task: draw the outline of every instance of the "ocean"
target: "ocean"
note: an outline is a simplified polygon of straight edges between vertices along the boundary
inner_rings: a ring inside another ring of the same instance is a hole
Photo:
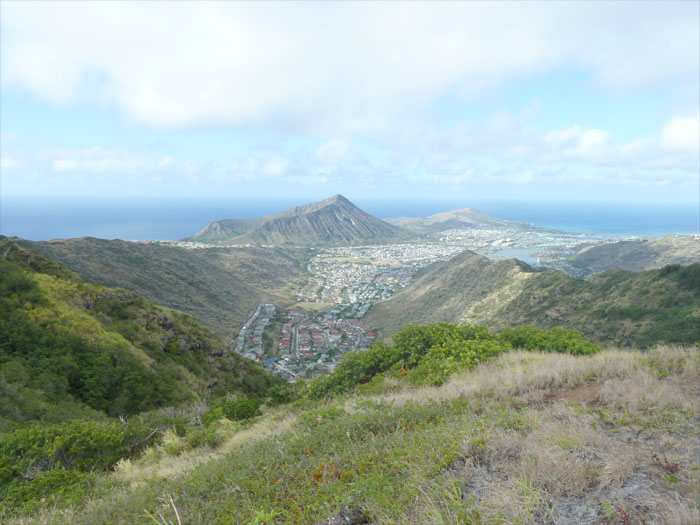
[[[110,239],[138,240],[147,239],[176,240],[195,233],[214,220],[228,218],[252,218],[270,214],[307,202],[296,200],[268,199],[264,200],[198,199],[157,200],[147,199],[109,200],[45,199],[7,198],[0,200],[0,234],[8,236],[16,236],[32,240],[43,240],[88,236]],[[619,204],[509,202],[487,201],[403,200],[355,199],[354,203],[365,211],[381,218],[404,216],[425,216],[440,212],[469,207],[477,209],[498,218],[530,223],[534,225],[574,232],[620,236],[643,236],[656,237],[671,234],[687,234],[700,233],[700,204]]]

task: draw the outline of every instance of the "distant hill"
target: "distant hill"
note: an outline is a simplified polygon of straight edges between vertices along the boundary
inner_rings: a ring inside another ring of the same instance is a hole
[[[373,306],[366,319],[369,324],[378,328],[384,336],[393,333],[406,323],[459,322],[483,323],[495,329],[526,325],[548,328],[559,326],[579,330],[596,341],[610,344],[648,346],[657,342],[676,342],[693,343],[700,340],[700,265],[676,266],[636,273],[618,270],[612,270],[583,279],[572,278],[558,271],[535,268],[514,259],[494,261],[470,252],[465,252],[448,261],[434,264],[423,270],[411,284],[390,298]]]
[[[52,259],[0,237],[0,386],[0,429],[9,424],[37,419],[54,422],[91,415],[95,411],[115,416],[132,414],[155,408],[195,402],[216,393],[235,392],[259,392],[280,381],[252,362],[241,358],[224,339],[201,327],[192,316],[155,305],[136,294],[127,290],[107,288],[84,280]]]
[[[260,218],[243,220],[229,219],[215,221],[196,234],[182,240],[216,244],[246,244],[250,243],[274,245],[319,246],[367,244],[390,242],[410,238],[411,234],[405,230],[387,223],[361,210],[341,195],[335,195],[322,201],[290,209],[280,213]]]
[[[644,240],[626,240],[583,247],[573,256],[571,263],[580,268],[593,272],[599,272],[614,268],[633,271],[640,271],[658,268],[671,264],[677,264],[686,265],[700,262],[700,235],[682,236],[673,236]]]
[[[478,227],[486,228],[509,227],[531,227],[527,224],[504,220],[495,218],[477,210],[469,208],[454,210],[435,214],[425,218],[419,217],[402,217],[385,219],[386,222],[401,227],[418,232],[433,232],[451,229]]]
[[[22,246],[34,249],[59,261],[85,277],[106,286],[121,287],[135,292],[156,303],[183,311],[195,316],[201,323],[222,335],[230,337],[237,331],[260,302],[284,304],[292,301],[303,274],[303,259],[308,256],[304,250],[253,247],[245,248],[216,248],[191,250],[159,245],[84,237],[80,238],[47,242],[17,241]]]

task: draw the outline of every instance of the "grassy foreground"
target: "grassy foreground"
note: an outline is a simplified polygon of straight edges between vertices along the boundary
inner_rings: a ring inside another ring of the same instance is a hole
[[[183,449],[175,432],[137,459],[122,461],[112,473],[97,475],[83,502],[66,506],[58,502],[28,510],[25,516],[0,515],[0,521],[11,523],[313,523],[335,515],[342,505],[352,501],[374,523],[700,523],[700,456],[698,429],[700,418],[700,361],[697,348],[662,346],[645,352],[609,350],[586,356],[550,353],[510,352],[453,376],[439,386],[417,387],[399,373],[365,385],[361,394],[341,396],[328,401],[304,401],[270,410],[248,423],[223,422],[219,429],[223,436],[216,448]]]

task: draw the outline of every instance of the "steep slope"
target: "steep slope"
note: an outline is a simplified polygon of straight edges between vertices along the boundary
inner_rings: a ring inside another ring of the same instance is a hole
[[[405,240],[411,236],[408,232],[374,217],[361,210],[341,195],[336,195],[319,202],[293,208],[277,214],[257,219],[245,220],[221,220],[211,224],[198,233],[184,240],[210,243],[245,244],[249,243],[278,245],[317,246],[368,244]]]
[[[491,261],[468,251],[448,261],[429,266],[407,287],[388,299],[378,303],[369,311],[366,321],[387,336],[409,322],[423,323],[440,321],[483,323],[495,329],[524,325],[534,325],[544,328],[559,326],[579,330],[596,341],[628,346],[633,344],[647,346],[660,342],[680,342],[693,343],[700,340],[700,264],[685,267],[673,266],[637,273],[613,270],[583,280],[570,277],[558,271],[538,269],[516,260]]]
[[[104,287],[84,280],[54,261],[38,253],[18,246],[5,238],[0,238],[0,405],[0,428],[9,421],[19,422],[31,420],[60,421],[87,414],[92,410],[114,415],[126,415],[154,408],[194,402],[213,393],[261,391],[279,381],[255,364],[238,356],[223,339],[201,327],[192,316],[155,305],[132,292]]]
[[[35,249],[59,261],[87,278],[104,285],[129,289],[156,303],[192,314],[207,327],[229,337],[241,326],[260,302],[284,304],[291,300],[303,274],[302,263],[306,256],[304,251],[255,247],[243,248],[225,248],[189,250],[175,247],[91,238],[78,238],[45,242],[17,241],[20,245]]]
[[[686,265],[700,262],[700,234],[689,236],[668,236],[661,238],[645,240],[628,240],[583,247],[573,256],[571,263],[576,266],[594,272],[599,272],[613,268],[634,271],[640,271],[658,268],[671,264],[677,264]]]
[[[523,227],[530,226],[524,224],[495,218],[477,210],[469,208],[454,210],[435,214],[425,218],[417,217],[402,217],[385,219],[385,221],[391,224],[419,232],[443,231],[449,229],[477,227],[495,228],[502,227]]]

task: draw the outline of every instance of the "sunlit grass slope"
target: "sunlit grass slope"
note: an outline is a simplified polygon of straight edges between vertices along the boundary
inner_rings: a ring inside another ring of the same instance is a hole
[[[661,346],[645,352],[615,350],[575,352],[504,351],[466,364],[444,376],[413,375],[435,344],[412,365],[386,367],[366,382],[343,388],[344,394],[318,398],[312,387],[295,403],[264,411],[263,415],[246,423],[219,422],[216,427],[222,438],[213,446],[196,449],[181,447],[183,439],[172,433],[137,459],[120,463],[115,472],[97,478],[83,503],[65,506],[58,501],[12,523],[153,523],[152,515],[159,523],[314,523],[337,514],[347,504],[361,511],[371,523],[696,523],[699,519],[698,420],[700,416],[700,362],[697,348]],[[441,338],[438,347],[449,341],[473,341],[478,330],[470,327],[462,338],[445,326],[433,332],[415,330],[407,341],[415,343],[420,334]],[[481,338],[507,347],[505,340]]]

